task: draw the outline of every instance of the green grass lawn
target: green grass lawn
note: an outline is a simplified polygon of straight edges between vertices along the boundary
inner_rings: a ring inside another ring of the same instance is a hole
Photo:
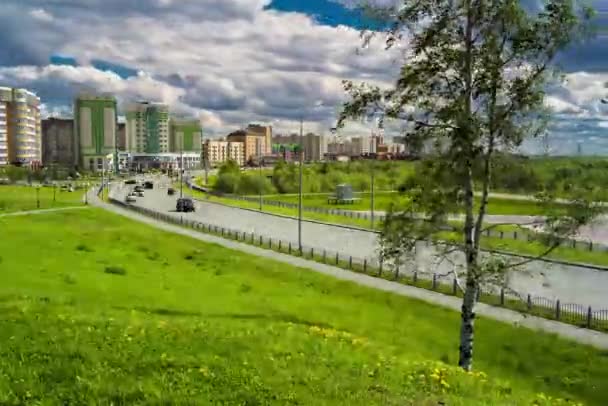
[[[514,199],[491,197],[488,204],[488,214],[503,215],[542,215],[547,213],[546,208],[533,201]],[[360,193],[356,196],[362,199],[353,204],[331,204],[327,202],[328,195],[303,195],[303,201],[305,206],[330,208],[336,208],[361,211],[367,211],[371,210],[371,197],[369,193]],[[387,211],[394,200],[399,196],[397,193],[385,192],[378,192],[374,199],[374,204],[375,210]],[[298,196],[290,195],[275,195],[267,196],[268,200],[282,201],[293,203],[298,203]],[[479,197],[475,199],[479,203]],[[557,205],[554,207],[561,207]]]
[[[29,186],[16,186],[0,185],[0,214],[20,211],[35,210],[38,208],[38,200],[40,209],[45,209],[79,205],[83,204],[82,199],[84,195],[84,189],[78,189],[73,192],[61,191],[58,186],[54,192],[53,187],[41,187],[38,192],[39,196],[37,201],[36,189]]]
[[[185,404],[256,404],[435,405],[440,401],[450,405],[496,405],[557,404],[546,396],[569,398],[587,404],[606,405],[608,394],[602,387],[608,378],[608,353],[532,331],[481,318],[477,319],[475,369],[489,374],[465,374],[453,366],[457,358],[459,314],[399,296],[354,285],[266,259],[254,257],[173,234],[169,234],[96,209],[79,212],[59,212],[33,216],[0,218],[0,228],[12,238],[0,239],[0,404]]]

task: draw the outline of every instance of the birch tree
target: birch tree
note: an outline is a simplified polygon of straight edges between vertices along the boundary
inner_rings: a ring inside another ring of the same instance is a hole
[[[399,47],[402,56],[399,73],[392,87],[384,88],[363,83],[343,82],[349,97],[340,116],[339,126],[349,119],[378,114],[386,121],[399,121],[405,127],[404,134],[411,148],[431,150],[423,159],[407,188],[407,203],[393,207],[387,216],[381,238],[381,252],[400,255],[415,250],[415,240],[433,238],[453,224],[448,221],[448,214],[463,213],[463,223],[457,227],[458,243],[466,265],[462,277],[463,300],[461,314],[459,365],[466,370],[472,369],[475,310],[477,294],[484,276],[504,273],[508,267],[522,264],[507,264],[498,259],[483,259],[480,254],[491,183],[493,163],[496,156],[518,148],[528,138],[537,137],[544,133],[550,116],[544,106],[545,87],[559,78],[552,63],[559,51],[588,34],[587,23],[592,15],[591,10],[575,0],[547,0],[539,12],[524,10],[518,0],[406,0],[400,2],[399,11],[374,9],[375,15],[392,19],[391,27],[386,33],[386,49]],[[538,237],[547,248],[540,256],[547,255],[598,213],[587,192],[575,198],[565,211],[547,212],[544,221],[544,232]],[[540,204],[548,204],[554,199],[549,190],[538,195]],[[377,33],[363,33],[364,46]],[[476,191],[479,195],[478,201],[473,197]]]

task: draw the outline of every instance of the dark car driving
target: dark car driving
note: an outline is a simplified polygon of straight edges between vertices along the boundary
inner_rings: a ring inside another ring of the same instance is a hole
[[[153,189],[153,182],[149,181],[146,181],[144,184],[144,188],[147,189]]]
[[[195,210],[194,204],[191,198],[179,198],[177,201],[176,210],[179,212],[194,212]]]
[[[167,194],[169,195],[173,195],[175,194],[175,190],[172,188],[168,188],[167,190]]]

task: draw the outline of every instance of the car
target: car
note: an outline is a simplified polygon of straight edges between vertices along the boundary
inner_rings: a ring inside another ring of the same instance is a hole
[[[174,195],[175,193],[175,189],[174,189],[170,187],[169,187],[167,191],[167,194],[170,195]]]
[[[141,185],[137,185],[136,187],[135,185],[134,191],[137,192],[143,192],[144,190],[142,186]]]
[[[195,211],[195,207],[193,202],[192,199],[188,198],[178,198],[176,206],[176,210],[179,212],[193,212]]]
[[[153,189],[153,182],[149,181],[145,181],[147,182],[144,182],[144,188],[147,189]]]
[[[130,180],[126,180],[125,183],[126,184],[130,184],[128,185],[135,184],[137,183],[135,179],[128,179]]]
[[[130,194],[128,195],[127,196],[125,200],[127,203],[131,202],[135,202],[136,200],[135,196],[134,196]]]
[[[144,192],[142,191],[138,191],[140,192],[136,192],[136,196],[140,197],[144,197]]]

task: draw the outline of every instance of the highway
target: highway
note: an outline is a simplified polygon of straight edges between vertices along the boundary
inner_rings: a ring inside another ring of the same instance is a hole
[[[509,287],[522,295],[530,294],[551,299],[560,299],[562,303],[575,303],[596,308],[608,309],[608,272],[579,266],[558,264],[542,261],[535,261],[524,266],[521,270],[510,272],[507,278]],[[175,213],[175,204],[179,191],[173,196],[168,196],[165,188],[160,188],[156,181],[155,189],[145,191],[145,196],[137,198],[135,205],[196,221],[271,238],[277,241],[292,242],[293,246],[297,247],[297,220],[273,215],[200,201],[195,202],[196,213]],[[338,251],[342,255],[377,262],[379,245],[377,234],[372,232],[304,221],[302,229],[303,243],[307,251],[312,247],[318,252],[326,249],[329,256]],[[461,253],[450,255],[450,260],[439,263],[433,247],[422,243],[418,247],[415,262],[403,267],[409,271],[416,269],[421,273],[431,273],[446,274],[450,281],[453,276],[448,274],[453,270],[461,270],[463,262]],[[123,200],[129,188],[122,184],[115,197]],[[188,188],[184,188],[185,195]]]

